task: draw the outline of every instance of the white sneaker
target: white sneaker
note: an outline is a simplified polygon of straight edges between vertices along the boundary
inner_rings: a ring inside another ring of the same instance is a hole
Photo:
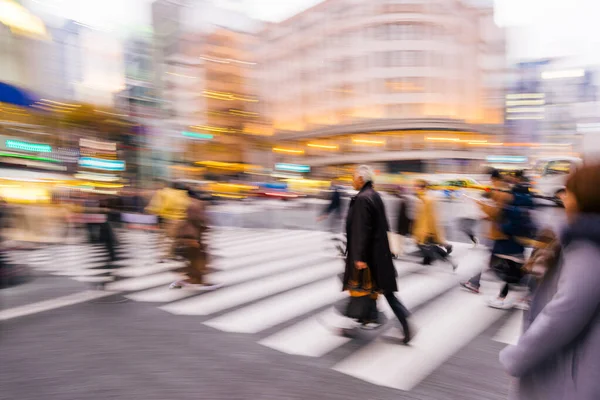
[[[530,308],[530,304],[528,300],[526,299],[522,299],[520,300],[514,304],[514,308],[525,311],[528,311]]]
[[[508,301],[506,299],[498,298],[494,298],[489,301],[488,304],[489,307],[498,309],[502,309],[504,310],[512,308],[513,305]]]
[[[183,286],[181,282],[174,282],[169,285],[169,289],[181,289]]]
[[[223,286],[223,284],[188,284],[184,287],[191,289],[199,291],[208,291],[215,290]]]
[[[382,324],[371,322],[369,323],[360,325],[360,328],[364,330],[374,330],[379,328],[383,325]]]

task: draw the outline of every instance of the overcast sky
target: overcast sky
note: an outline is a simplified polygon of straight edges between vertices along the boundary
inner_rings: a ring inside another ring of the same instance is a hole
[[[585,64],[600,63],[600,24],[597,19],[600,14],[600,0],[495,0],[496,8],[496,20],[499,24],[509,27],[509,54],[511,58],[533,58],[563,56],[576,57],[577,61]],[[91,25],[110,26],[136,25],[141,27],[150,25],[150,5],[153,0],[24,0],[32,7]],[[212,0],[220,5],[244,11],[254,18],[271,21],[279,21],[315,4],[322,0]]]

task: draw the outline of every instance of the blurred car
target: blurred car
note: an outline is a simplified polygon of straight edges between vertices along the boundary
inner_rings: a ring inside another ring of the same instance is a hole
[[[470,178],[458,178],[451,180],[445,181],[438,184],[434,184],[430,186],[430,190],[454,191],[468,189],[474,190],[489,191],[490,187],[486,185],[480,183],[474,179]]]
[[[562,206],[562,201],[566,188],[565,188],[567,179],[571,172],[580,167],[583,163],[582,159],[575,157],[555,157],[551,158],[546,158],[538,160],[532,172],[529,177],[533,186],[534,194],[540,197],[553,201],[558,205]]]
[[[207,192],[213,197],[227,199],[243,199],[249,196],[253,191],[257,189],[257,186],[245,184],[232,183],[218,182],[210,182],[202,188]]]
[[[253,190],[252,195],[258,198],[267,198],[285,200],[296,199],[304,196],[303,194],[295,192],[290,191],[286,183],[265,183],[261,184],[258,184],[256,189]]]

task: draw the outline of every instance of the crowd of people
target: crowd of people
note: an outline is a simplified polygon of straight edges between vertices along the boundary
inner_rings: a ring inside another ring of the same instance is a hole
[[[586,165],[572,174],[567,183],[564,203],[569,222],[558,232],[535,226],[530,214],[533,205],[526,177],[521,172],[510,178],[503,177],[495,170],[491,176],[493,186],[485,200],[473,199],[490,227],[491,255],[488,267],[503,281],[502,290],[490,306],[505,309],[510,284],[525,284],[530,288],[529,298],[523,300],[526,309],[523,333],[517,344],[505,348],[500,354],[500,361],[508,373],[516,378],[511,388],[511,399],[545,400],[562,399],[592,400],[600,398],[600,369],[598,365],[600,349],[600,271],[596,265],[600,257],[600,165]],[[347,247],[343,288],[351,295],[344,313],[365,327],[378,322],[376,299],[381,294],[386,298],[404,330],[404,343],[409,343],[414,333],[409,320],[409,312],[395,296],[397,275],[389,238],[390,228],[381,196],[374,189],[374,173],[368,166],[360,166],[354,174],[354,187],[359,193],[351,199],[346,222]],[[435,202],[427,193],[427,183],[419,180],[414,187],[417,202],[414,222],[408,218],[409,201],[405,192],[401,192],[400,213],[396,234],[405,236],[410,232],[419,248],[424,264],[432,262],[431,244],[446,250],[440,257],[451,252],[438,225]],[[460,284],[472,293],[479,293],[481,273]],[[464,232],[477,245],[471,220]],[[525,247],[531,247],[533,252],[529,259],[525,258]]]
[[[501,290],[488,306],[505,309],[515,306],[526,310],[523,334],[516,345],[505,348],[500,354],[500,361],[509,374],[517,378],[511,390],[513,399],[600,399],[600,369],[597,364],[600,350],[600,270],[595,266],[600,258],[600,165],[585,165],[569,177],[563,202],[569,222],[559,232],[535,225],[531,213],[534,205],[528,181],[523,172],[506,177],[494,170],[491,175],[491,188],[480,198],[466,196],[476,206],[459,216],[459,228],[476,247],[480,242],[475,227],[484,220],[488,225],[489,263],[482,266],[481,272],[459,284],[473,294],[480,294],[482,274],[487,270],[492,271],[502,282]],[[403,343],[409,344],[415,333],[409,311],[395,294],[399,290],[394,259],[417,255],[425,267],[437,261],[448,262],[455,271],[457,265],[451,260],[452,246],[447,240],[439,215],[439,206],[426,181],[418,179],[412,188],[398,190],[398,210],[395,223],[390,225],[383,200],[376,190],[374,172],[369,166],[359,166],[354,173],[353,184],[357,194],[351,198],[345,220],[346,245],[344,250],[345,264],[341,288],[350,294],[342,313],[363,328],[376,328],[383,324],[376,304],[380,295],[386,299],[404,331]],[[65,220],[67,229],[72,229],[73,215],[80,215],[79,228],[84,227],[89,240],[105,246],[111,262],[118,260],[116,249],[118,239],[114,229],[125,214],[154,216],[166,246],[160,260],[177,259],[182,261],[184,277],[170,285],[171,289],[215,290],[220,286],[205,280],[210,257],[206,241],[208,226],[205,197],[202,193],[179,183],[173,183],[149,195],[129,190],[118,197],[82,196],[74,199],[56,198],[56,218]],[[330,231],[335,232],[343,220],[341,192],[334,183],[331,189],[331,202],[318,219],[331,218]],[[514,285],[524,286],[526,295],[515,304],[508,302],[509,289]],[[2,202],[0,209],[0,222],[5,226],[11,212],[10,207]],[[409,237],[415,244],[416,252],[407,253]],[[528,248],[533,252],[526,258]]]

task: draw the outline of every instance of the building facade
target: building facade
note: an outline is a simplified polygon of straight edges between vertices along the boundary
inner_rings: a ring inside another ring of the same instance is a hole
[[[173,149],[173,160],[186,165],[205,162],[232,163],[246,162],[244,149],[251,147],[258,113],[254,111],[257,100],[251,72],[255,64],[250,50],[255,36],[235,26],[215,25],[218,18],[226,22],[228,13],[202,2],[191,5],[181,2],[159,0],[153,4],[155,50],[156,84],[162,100],[163,136],[171,137],[169,143],[161,147]],[[243,18],[232,18],[241,27],[249,26]]]
[[[476,143],[478,134],[500,135],[504,112],[505,40],[503,31],[493,23],[493,8],[486,5],[474,5],[458,0],[376,0],[367,2],[356,0],[327,0],[283,22],[271,25],[260,33],[256,53],[258,65],[256,78],[259,84],[260,117],[272,125],[274,147],[290,146],[288,157],[321,157],[319,163],[342,162],[344,157],[333,157],[337,152],[373,154],[384,152],[397,152],[398,142],[407,151],[427,148],[443,150],[447,143],[459,143],[460,138],[444,135],[443,131],[467,132],[465,144]],[[437,128],[429,134],[415,134],[419,126]],[[374,157],[360,156],[365,162]],[[387,138],[376,138],[384,133]],[[457,160],[464,155],[456,153]]]

